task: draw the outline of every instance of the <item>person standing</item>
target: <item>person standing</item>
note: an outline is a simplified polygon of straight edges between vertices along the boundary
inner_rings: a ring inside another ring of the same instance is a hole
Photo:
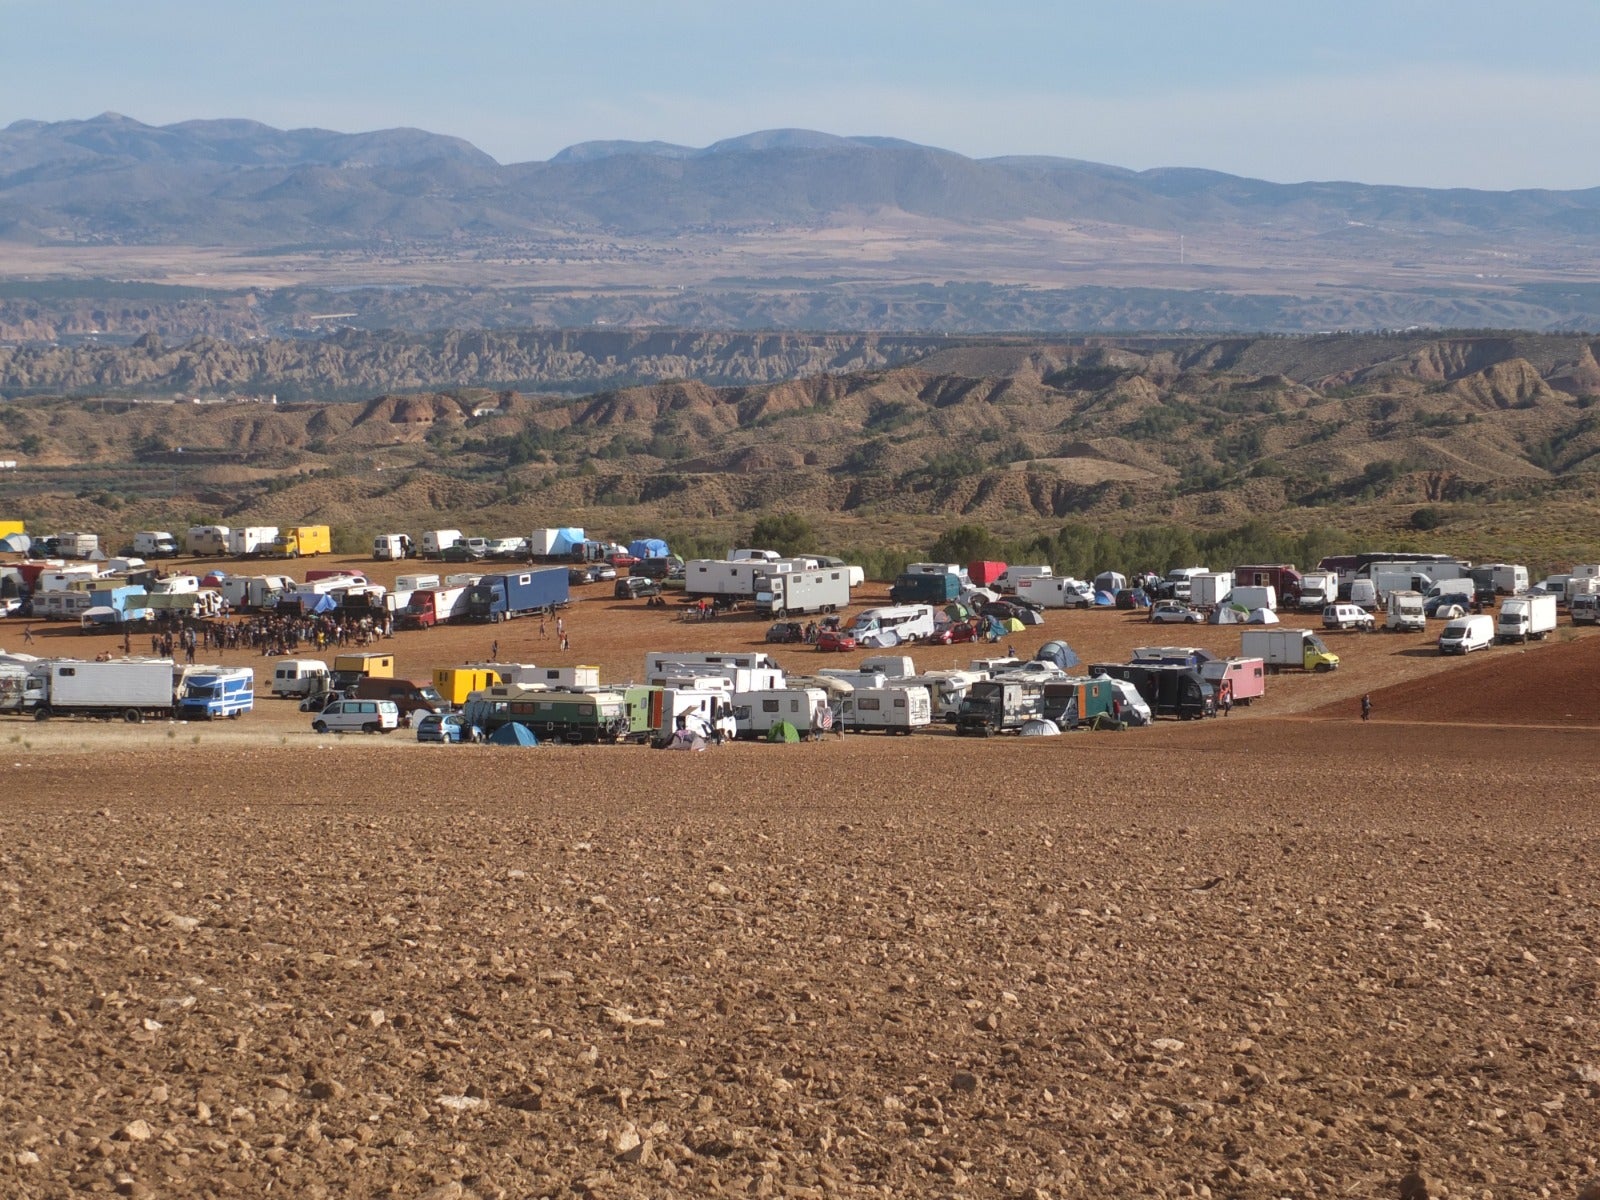
[[[1230,716],[1233,705],[1233,690],[1231,681],[1224,681],[1222,685],[1222,710],[1224,717]]]
[[[1369,721],[1372,708],[1372,702],[1370,693],[1364,693],[1361,699],[1361,720],[1364,722]]]
[[[498,641],[494,640],[491,645],[490,662],[498,662]]]
[[[539,619],[539,627],[538,636],[543,640],[546,636],[546,618],[545,613],[541,611]]]

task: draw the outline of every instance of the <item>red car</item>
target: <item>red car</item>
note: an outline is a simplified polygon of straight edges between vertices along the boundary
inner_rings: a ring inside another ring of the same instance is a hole
[[[617,552],[607,556],[607,560],[610,565],[617,568],[631,567],[639,563],[639,558],[626,552]]]
[[[856,639],[850,634],[835,630],[825,629],[819,633],[816,642],[816,648],[820,651],[829,651],[846,652],[855,650],[857,646]]]
[[[946,626],[923,639],[926,644],[935,645],[947,645],[973,642],[978,640],[974,627],[968,622],[958,622]]]

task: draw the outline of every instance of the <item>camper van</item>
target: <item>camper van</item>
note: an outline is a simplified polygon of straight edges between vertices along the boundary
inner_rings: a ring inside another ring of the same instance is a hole
[[[931,704],[927,688],[903,685],[895,686],[858,687],[842,698],[839,718],[844,729],[851,732],[874,730],[906,735],[931,723]]]
[[[306,696],[321,688],[321,681],[325,681],[329,674],[326,661],[314,659],[286,659],[278,661],[274,668],[270,690],[271,695],[278,697]]]
[[[828,693],[821,688],[784,688],[733,692],[731,699],[738,735],[742,738],[763,738],[778,724],[787,722],[803,737],[809,736],[816,723],[816,716],[820,709],[828,706]]]
[[[935,629],[934,608],[928,605],[906,605],[869,609],[857,614],[847,631],[862,645],[895,645],[933,635]]]

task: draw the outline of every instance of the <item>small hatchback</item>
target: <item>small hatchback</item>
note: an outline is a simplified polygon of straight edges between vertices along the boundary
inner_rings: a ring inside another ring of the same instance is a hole
[[[312,724],[313,731],[319,733],[363,732],[368,733],[391,732],[399,726],[399,710],[395,702],[388,700],[370,700],[346,699],[334,702],[317,715]]]
[[[1326,606],[1322,612],[1322,625],[1325,630],[1351,630],[1372,631],[1376,625],[1374,615],[1354,603],[1341,603]]]

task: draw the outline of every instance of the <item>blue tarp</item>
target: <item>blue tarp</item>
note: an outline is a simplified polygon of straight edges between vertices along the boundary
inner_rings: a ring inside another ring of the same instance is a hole
[[[554,545],[551,550],[551,554],[558,555],[569,554],[580,548],[586,540],[584,529],[577,527],[566,527],[558,530]]]
[[[333,595],[309,593],[293,593],[280,598],[278,602],[279,606],[289,603],[298,604],[303,614],[314,615],[334,610],[339,605]]]
[[[525,726],[514,721],[501,726],[487,739],[489,744],[497,745],[538,746],[538,738]]]
[[[668,557],[669,553],[668,542],[658,538],[641,538],[629,542],[628,552],[637,558]]]

